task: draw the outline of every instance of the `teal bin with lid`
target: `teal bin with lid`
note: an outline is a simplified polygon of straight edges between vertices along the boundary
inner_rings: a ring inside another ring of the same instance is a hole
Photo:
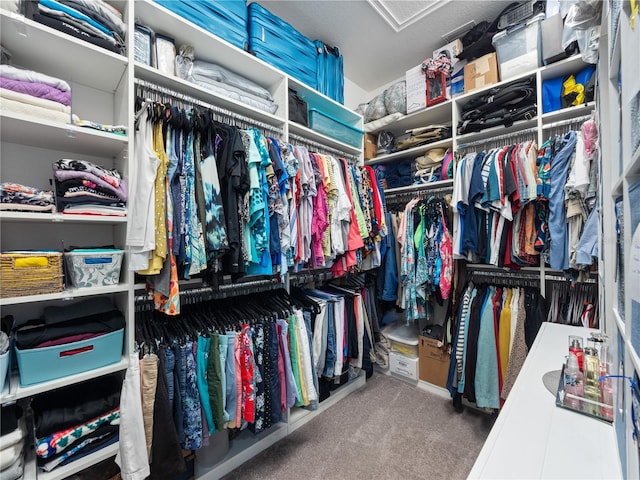
[[[309,108],[309,127],[313,130],[339,141],[343,142],[357,148],[361,147],[364,132],[315,108]]]

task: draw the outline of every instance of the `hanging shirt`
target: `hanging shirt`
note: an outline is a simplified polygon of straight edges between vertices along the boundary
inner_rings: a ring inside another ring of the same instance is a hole
[[[135,135],[135,155],[132,163],[134,184],[132,190],[134,194],[129,198],[128,207],[129,222],[127,224],[127,244],[130,248],[131,252],[129,264],[129,269],[133,271],[147,269],[149,264],[149,255],[155,247],[155,181],[160,163],[160,160],[152,148],[152,127],[148,115],[148,110],[144,109],[139,119],[139,125]]]

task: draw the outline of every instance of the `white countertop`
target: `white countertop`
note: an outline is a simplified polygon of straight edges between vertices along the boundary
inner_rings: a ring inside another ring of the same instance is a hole
[[[568,335],[582,335],[586,340],[590,335],[590,330],[582,328],[544,322],[511,392],[500,413],[468,477],[474,479],[528,479],[533,478],[556,479],[623,479],[616,441],[615,431],[612,424],[555,406],[555,397],[544,386],[542,379],[545,372],[561,369],[565,356],[568,352]]]

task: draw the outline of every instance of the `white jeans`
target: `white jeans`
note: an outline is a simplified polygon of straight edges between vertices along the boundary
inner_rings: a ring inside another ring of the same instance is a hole
[[[122,480],[143,480],[150,475],[150,471],[147,451],[141,399],[141,392],[139,360],[137,353],[132,353],[129,360],[129,364],[123,384],[121,395],[120,408],[119,451],[115,460],[116,464],[120,467]]]

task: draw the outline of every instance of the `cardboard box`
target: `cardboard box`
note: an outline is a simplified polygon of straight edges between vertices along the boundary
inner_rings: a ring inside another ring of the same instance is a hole
[[[497,57],[495,52],[492,52],[467,64],[464,68],[464,92],[468,93],[475,90],[489,86],[498,82],[499,80]]]
[[[365,133],[364,138],[364,160],[368,160],[377,157],[377,136],[369,133]]]
[[[438,347],[439,342],[437,340],[423,336],[419,336],[419,379],[441,387],[445,389],[448,375],[450,360],[450,356]]]
[[[421,64],[407,71],[405,77],[406,83],[407,113],[411,113],[426,108],[427,93],[426,92],[426,78],[422,71],[422,64]]]

